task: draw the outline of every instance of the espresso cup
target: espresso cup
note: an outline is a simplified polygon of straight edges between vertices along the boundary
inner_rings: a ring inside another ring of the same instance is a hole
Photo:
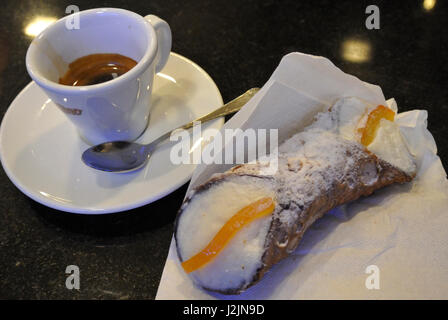
[[[76,126],[81,137],[88,143],[93,145],[108,141],[126,140],[131,141],[139,137],[146,128],[150,117],[151,97],[154,75],[162,69],[168,60],[171,48],[171,33],[168,23],[153,15],[143,17],[127,10],[110,8],[98,8],[79,12],[61,19],[50,25],[31,42],[26,57],[26,67],[31,77]],[[68,69],[70,63],[81,57],[101,53],[119,54],[131,58],[137,62],[134,67],[117,78],[101,83],[85,86],[71,86],[59,84],[59,78],[63,76]],[[78,19],[77,27],[73,28],[76,24],[70,23],[74,19]]]

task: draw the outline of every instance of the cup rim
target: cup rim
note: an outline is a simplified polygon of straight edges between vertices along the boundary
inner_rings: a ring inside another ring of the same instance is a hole
[[[63,91],[72,93],[89,91],[90,92],[105,89],[112,89],[145,71],[148,66],[153,62],[156,56],[158,48],[158,44],[156,38],[156,33],[151,23],[142,16],[134,12],[128,10],[117,8],[96,8],[94,9],[84,10],[64,17],[54,22],[46,28],[38,35],[33,40],[27,49],[26,58],[26,67],[30,76],[36,83],[45,88],[52,91]],[[139,23],[144,25],[150,34],[150,38],[145,52],[143,56],[132,69],[117,78],[98,84],[83,86],[72,86],[60,84],[44,77],[34,70],[31,60],[32,51],[35,43],[45,35],[49,30],[57,25],[64,24],[66,20],[76,14],[85,15],[90,14],[103,13],[106,12],[113,12],[126,15],[134,19],[138,20]]]

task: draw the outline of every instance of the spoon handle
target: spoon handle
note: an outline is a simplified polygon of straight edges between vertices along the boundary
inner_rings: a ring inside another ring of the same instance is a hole
[[[194,122],[206,122],[238,111],[258,92],[260,88],[252,88],[247,91],[243,94],[229,102],[225,104],[221,107],[210,113],[197,119],[178,128],[179,129],[186,129],[191,128],[194,124]]]
[[[243,94],[229,102],[225,104],[221,107],[210,113],[186,124],[170,131],[166,133],[149,143],[146,147],[150,150],[156,146],[157,144],[171,136],[171,132],[181,129],[185,130],[193,127],[195,122],[199,122],[203,123],[238,111],[261,89],[259,88],[252,88],[247,91]]]

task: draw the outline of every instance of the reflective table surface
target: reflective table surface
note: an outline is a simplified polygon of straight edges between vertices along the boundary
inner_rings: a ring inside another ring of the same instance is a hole
[[[439,147],[439,155],[446,168],[448,157],[448,34],[445,29],[448,18],[447,2],[439,0],[391,1],[374,1],[380,11],[379,29],[369,30],[366,26],[366,7],[372,2],[362,1],[333,1],[329,0],[309,1],[202,0],[185,2],[176,0],[126,1],[93,1],[77,0],[76,5],[82,10],[98,7],[118,7],[134,11],[142,15],[151,13],[160,16],[170,24],[173,34],[173,51],[191,59],[204,68],[215,81],[221,91],[224,101],[228,101],[250,88],[263,86],[284,54],[296,51],[327,57],[343,70],[364,80],[381,86],[386,98],[395,97],[401,111],[419,108],[427,109],[429,113],[428,125]],[[110,215],[94,216],[70,214],[47,208],[26,197],[11,183],[2,168],[0,175],[0,299],[151,299],[155,297],[172,236],[174,219],[183,199],[187,185],[158,201],[139,209]],[[25,53],[32,39],[47,23],[64,16],[71,1],[53,0],[5,0],[0,15],[0,120],[14,98],[30,80],[25,67]],[[80,270],[80,290],[68,290],[65,285],[67,265],[77,265]]]

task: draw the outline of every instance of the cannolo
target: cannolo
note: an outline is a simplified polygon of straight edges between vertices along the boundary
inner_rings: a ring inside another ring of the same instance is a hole
[[[380,188],[395,183],[405,183],[411,181],[416,173],[416,166],[397,125],[394,121],[396,111],[384,106],[375,106],[353,96],[337,100],[328,111],[319,113],[311,125],[279,145],[277,172],[269,175],[262,174],[265,163],[258,162],[236,166],[228,171],[211,177],[207,182],[194,189],[186,198],[179,211],[175,227],[175,237],[177,252],[183,269],[197,285],[207,290],[228,294],[237,294],[258,282],[271,267],[296,249],[306,230],[318,219],[333,208],[370,194]]]

